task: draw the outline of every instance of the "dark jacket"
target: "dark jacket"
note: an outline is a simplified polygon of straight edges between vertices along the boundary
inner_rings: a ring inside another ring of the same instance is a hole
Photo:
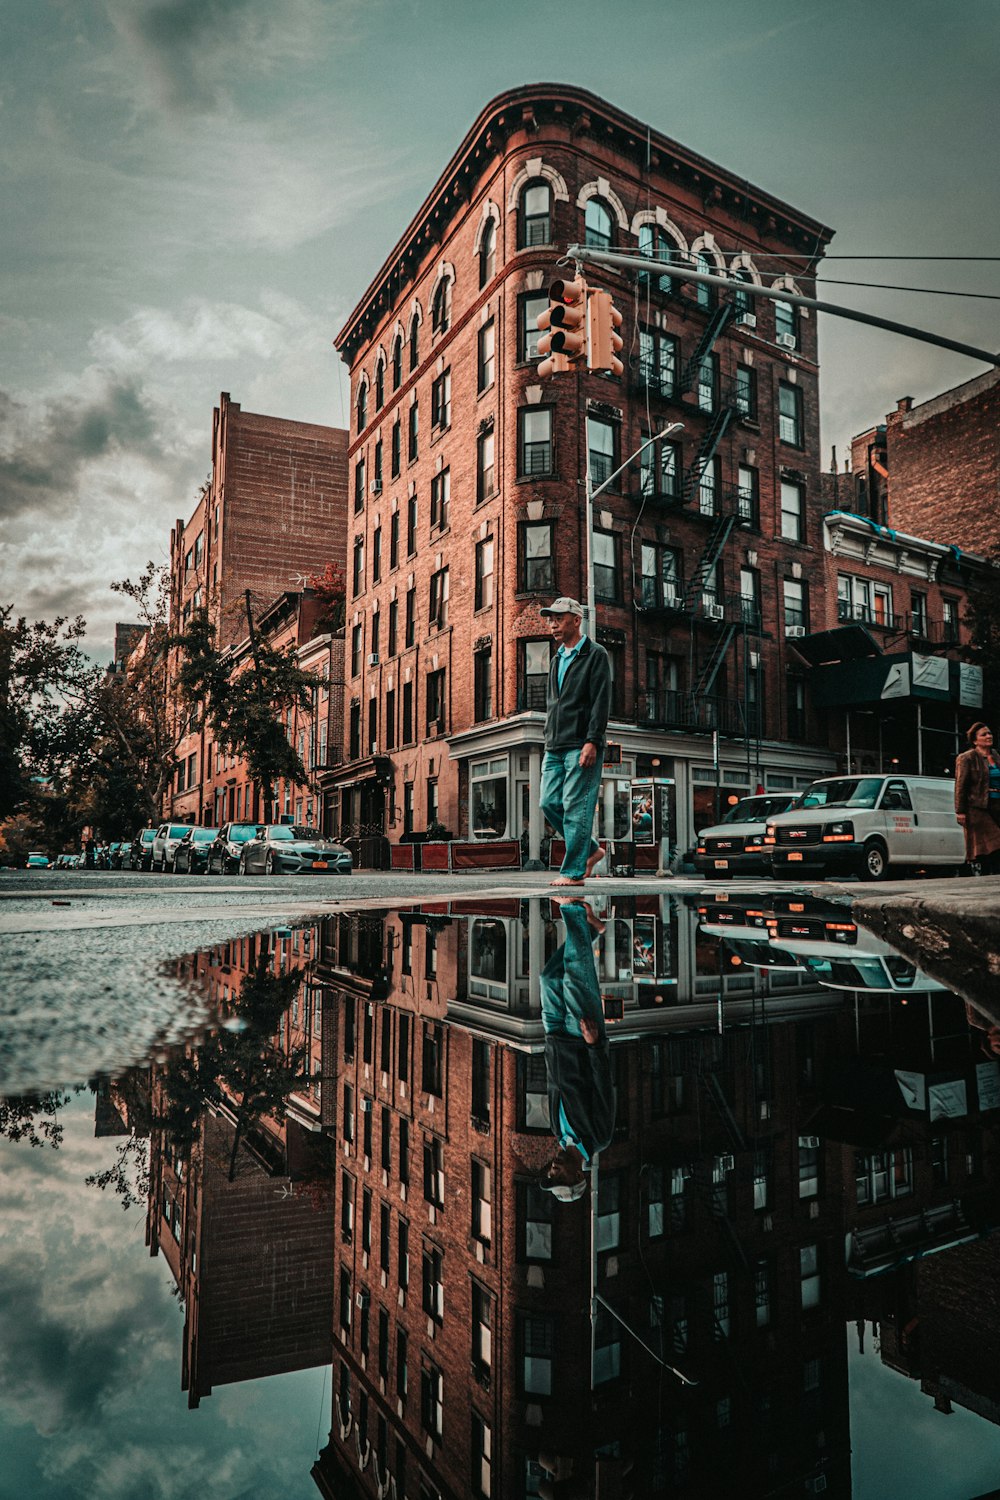
[[[545,747],[547,751],[571,751],[591,742],[598,750],[603,749],[611,699],[611,675],[610,660],[604,648],[586,636],[566,670],[561,691],[558,687],[558,652],[553,657],[548,678]]]
[[[957,756],[955,766],[955,812],[966,814],[970,811],[987,809],[989,800],[989,761],[974,747]]]
[[[609,1045],[606,1035],[593,1045],[588,1045],[582,1038],[556,1033],[545,1036],[545,1055],[548,1078],[548,1095],[551,1129],[559,1140],[559,1108],[562,1103],[568,1123],[590,1157],[607,1147],[614,1133],[616,1110],[616,1101]]]

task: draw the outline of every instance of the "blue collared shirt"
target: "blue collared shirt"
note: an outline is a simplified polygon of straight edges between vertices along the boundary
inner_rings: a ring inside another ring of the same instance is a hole
[[[570,663],[579,651],[583,643],[588,638],[582,631],[580,637],[572,649],[560,644],[557,653],[557,691],[561,692],[564,677]]]

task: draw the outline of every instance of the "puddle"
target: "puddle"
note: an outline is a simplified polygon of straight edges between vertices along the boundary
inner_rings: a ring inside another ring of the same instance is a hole
[[[974,1496],[992,1488],[1000,1458],[1000,1318],[992,1312],[999,1254],[1000,1027],[852,921],[850,905],[800,893],[711,889],[690,898],[610,895],[589,904],[510,899],[359,911],[219,942],[175,967],[197,1011],[217,1019],[182,1046],[160,1037],[153,1057],[121,1070],[114,1037],[90,1039],[81,1072],[38,1073],[45,1094],[0,1104],[0,1440],[10,1494],[52,1497],[408,1496],[687,1495]]]

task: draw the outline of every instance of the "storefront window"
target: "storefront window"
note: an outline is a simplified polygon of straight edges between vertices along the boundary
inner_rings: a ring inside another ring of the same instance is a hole
[[[471,835],[476,838],[499,838],[505,836],[507,829],[507,757],[498,758],[474,764],[471,769]]]

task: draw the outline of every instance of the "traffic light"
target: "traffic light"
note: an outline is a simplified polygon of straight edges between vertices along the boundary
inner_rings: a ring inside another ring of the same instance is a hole
[[[571,281],[556,280],[549,286],[549,306],[538,315],[535,326],[543,332],[538,342],[538,352],[543,357],[537,368],[541,377],[567,370],[586,353],[587,286],[583,278]]]
[[[592,370],[608,371],[614,375],[621,376],[623,372],[623,363],[617,356],[623,346],[623,339],[618,331],[623,323],[622,314],[614,307],[610,293],[600,290],[593,290],[589,293],[587,305],[587,367]]]

